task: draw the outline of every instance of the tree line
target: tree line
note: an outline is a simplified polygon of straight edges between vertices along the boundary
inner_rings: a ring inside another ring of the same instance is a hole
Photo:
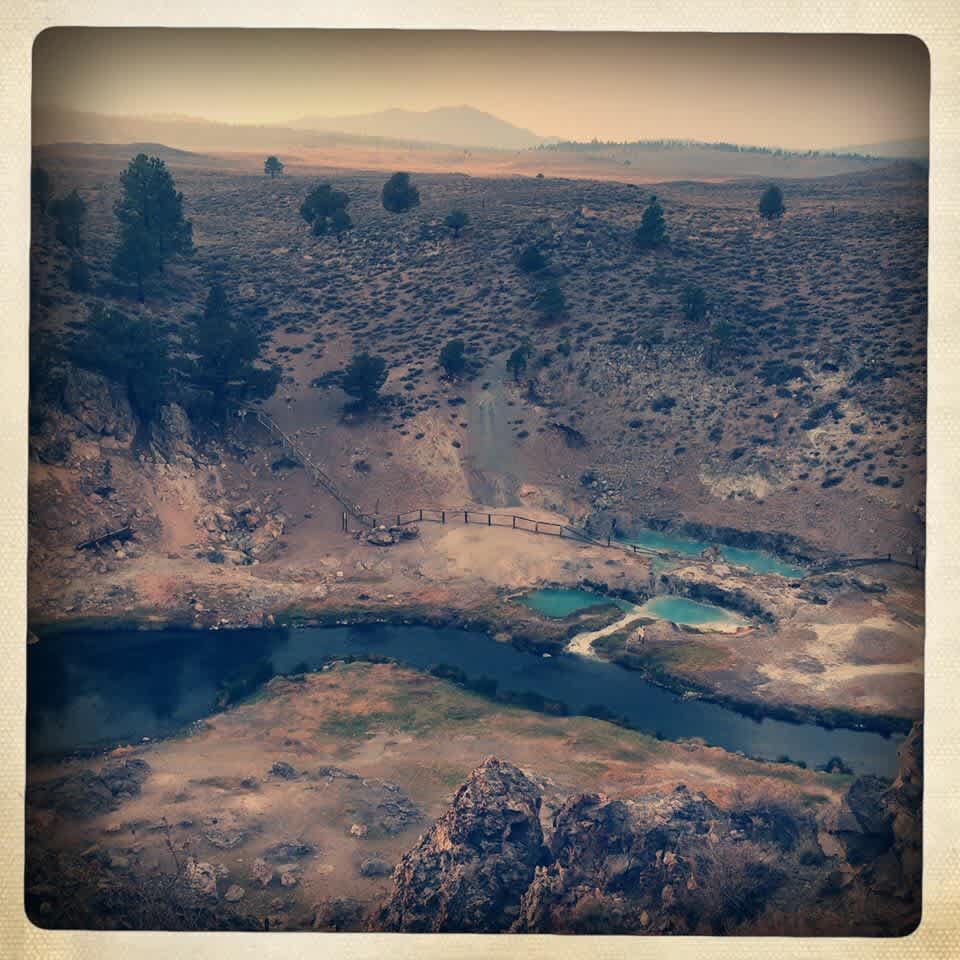
[[[222,420],[230,406],[273,395],[281,376],[279,367],[262,365],[259,332],[252,318],[234,311],[224,287],[217,281],[210,285],[203,310],[190,316],[174,345],[150,316],[132,316],[99,303],[92,306],[85,331],[70,344],[73,361],[124,385],[133,408],[146,422],[155,417],[162,402],[189,387],[195,392],[192,408],[213,420]],[[121,194],[114,207],[118,237],[111,261],[111,273],[144,303],[150,283],[173,257],[193,255],[192,223],[184,217],[182,196],[162,159],[138,153],[120,176]],[[83,292],[90,288],[89,270],[79,252],[83,244],[87,205],[76,189],[54,198],[51,179],[41,167],[32,169],[31,192],[34,205],[53,220],[55,236],[72,254],[67,279],[72,290]],[[560,320],[567,312],[566,298],[544,252],[532,242],[518,252],[516,267],[532,281],[534,306],[545,325]],[[353,227],[347,194],[325,182],[310,189],[298,211],[315,237],[335,236],[338,240]],[[361,410],[376,404],[389,372],[384,358],[362,352],[354,356],[339,377],[343,389]],[[632,238],[639,251],[653,251],[669,244],[665,212],[656,195],[651,195]],[[420,205],[420,195],[408,172],[396,172],[382,185],[381,204],[390,213],[401,214]],[[458,378],[471,367],[463,339],[453,339],[441,349],[437,363],[447,377]],[[680,296],[685,319],[694,324],[704,321],[710,307],[703,289],[689,285]],[[778,220],[786,211],[782,188],[770,183],[759,198],[758,211],[767,220]],[[507,368],[517,379],[526,368],[534,348],[527,338],[508,357]],[[468,213],[456,207],[443,220],[456,238],[469,223]],[[264,174],[271,178],[282,175],[285,166],[275,155],[264,160]],[[726,340],[720,324],[717,330],[718,347]]]

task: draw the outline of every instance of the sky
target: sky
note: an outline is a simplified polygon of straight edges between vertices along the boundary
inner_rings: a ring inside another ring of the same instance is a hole
[[[414,110],[468,104],[538,134],[576,140],[684,138],[803,149],[820,149],[928,136],[929,64],[926,48],[915,38],[894,36],[577,33],[514,33],[421,31],[250,30],[57,28],[41,33],[34,47],[34,105],[130,116],[156,114],[189,116],[230,123],[283,125],[305,115],[347,115],[398,107]]]

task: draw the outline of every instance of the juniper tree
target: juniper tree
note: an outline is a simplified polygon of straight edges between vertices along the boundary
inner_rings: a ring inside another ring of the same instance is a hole
[[[410,182],[410,174],[405,172],[396,172],[386,182],[382,190],[382,204],[387,211],[395,213],[403,212],[419,205],[420,201],[419,190]]]
[[[770,184],[765,190],[761,196],[758,206],[760,215],[765,219],[779,219],[785,212],[785,208],[782,190],[776,184]]]
[[[382,357],[362,353],[354,356],[344,370],[341,384],[342,388],[349,396],[354,397],[360,407],[365,408],[373,404],[378,398],[379,392],[388,377],[386,362]]]
[[[278,175],[282,175],[284,169],[284,165],[276,156],[270,155],[264,162],[264,173],[272,179]]]
[[[652,195],[648,204],[642,216],[641,221],[634,238],[637,245],[642,249],[651,249],[665,244],[667,239],[666,226],[662,208],[656,196]]]
[[[352,222],[346,209],[350,201],[346,193],[333,189],[330,184],[322,184],[315,187],[307,196],[300,207],[300,215],[311,226],[314,236],[322,236],[332,232],[339,238],[344,232],[352,227]]]
[[[463,372],[466,366],[465,351],[465,342],[461,339],[452,339],[441,350],[439,357],[440,365],[449,376],[456,376]]]
[[[193,252],[192,224],[183,217],[182,194],[175,190],[174,180],[161,159],[140,154],[131,160],[121,177],[122,196],[113,207],[120,226],[120,242],[113,260],[113,274],[123,282],[135,283],[139,302],[145,301],[145,283],[154,275],[161,272],[167,260],[177,254],[188,255]]]
[[[467,213],[461,209],[453,209],[447,216],[444,222],[447,227],[452,230],[455,237],[458,237],[461,229],[467,225],[469,221],[469,217]]]
[[[68,194],[62,197],[54,199],[49,206],[49,211],[55,222],[55,232],[57,239],[70,249],[80,248],[82,241],[82,227],[86,212],[86,204],[75,189]]]
[[[699,323],[705,318],[708,307],[706,295],[703,289],[696,285],[689,285],[684,290],[681,296],[681,305],[685,319],[691,323]]]

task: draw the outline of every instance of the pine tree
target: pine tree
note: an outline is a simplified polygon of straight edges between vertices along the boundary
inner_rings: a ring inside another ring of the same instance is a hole
[[[92,307],[88,321],[82,333],[73,341],[71,353],[73,360],[78,366],[98,372],[110,380],[124,386],[132,408],[142,420],[149,421],[154,418],[169,386],[170,372],[168,344],[154,321],[147,317],[129,317],[121,312],[97,304]]]
[[[284,165],[276,156],[270,155],[264,162],[264,173],[272,179],[278,175],[282,175],[284,169]]]
[[[80,248],[82,241],[81,229],[86,215],[86,204],[75,189],[68,194],[52,201],[49,207],[49,211],[56,224],[55,231],[57,239],[70,249]]]
[[[31,172],[31,201],[41,214],[46,212],[52,195],[52,184],[50,176],[44,168],[34,167]]]
[[[140,154],[131,161],[121,177],[122,195],[114,207],[120,228],[120,243],[113,260],[113,272],[121,281],[135,283],[139,301],[145,300],[145,284],[150,277],[162,271],[165,262],[175,254],[188,255],[193,252],[192,224],[182,216],[182,194],[176,192],[174,180],[161,159]]]
[[[261,352],[258,329],[250,318],[235,316],[222,286],[215,282],[209,290],[203,313],[192,318],[192,326],[186,338],[186,346],[195,357],[190,372],[192,382],[212,393],[211,412],[214,419],[222,419],[231,404],[241,404],[253,398],[266,398],[273,394],[279,381],[280,371],[275,367],[256,367]]]

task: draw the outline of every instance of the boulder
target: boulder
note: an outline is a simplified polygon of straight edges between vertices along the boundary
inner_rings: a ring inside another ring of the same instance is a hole
[[[211,863],[198,861],[191,857],[186,860],[185,878],[188,885],[194,890],[204,896],[217,898],[217,871]]]
[[[251,875],[252,879],[263,887],[268,886],[274,877],[274,872],[273,867],[261,858],[257,858],[253,863],[251,867]]]
[[[311,855],[315,852],[315,846],[301,839],[294,839],[279,842],[272,845],[265,850],[263,856],[266,861],[276,864],[284,863]]]
[[[372,878],[386,876],[392,873],[393,869],[392,865],[388,862],[380,858],[372,857],[363,860],[360,865],[359,870],[360,874],[365,877]]]

